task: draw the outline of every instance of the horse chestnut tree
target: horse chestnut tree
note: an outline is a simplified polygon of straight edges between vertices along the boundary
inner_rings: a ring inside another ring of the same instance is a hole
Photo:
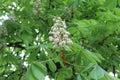
[[[0,41],[0,80],[47,80],[47,78],[50,80],[119,80],[120,76],[120,0],[0,0],[0,25]],[[109,75],[110,72],[114,76]]]

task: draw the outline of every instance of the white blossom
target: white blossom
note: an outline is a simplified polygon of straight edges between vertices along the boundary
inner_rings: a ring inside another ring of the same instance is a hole
[[[64,41],[62,41],[62,44],[65,45],[67,43]]]
[[[68,35],[70,35],[70,33],[68,32],[65,33]]]
[[[59,46],[55,44],[53,47],[53,48],[57,48]]]
[[[64,34],[66,35],[63,35],[64,38],[68,38],[68,35]]]
[[[41,0],[35,0],[33,4],[33,13],[36,14],[37,14],[37,13],[42,11],[41,2]]]
[[[56,43],[60,42],[59,41],[59,38],[55,38],[54,41]]]
[[[73,43],[71,39],[68,39],[67,42],[68,44],[72,44]]]
[[[59,42],[59,44],[61,47],[63,43],[61,42]]]
[[[49,36],[49,41],[53,41],[53,37],[51,36]]]
[[[62,22],[64,28],[68,28],[67,27],[65,23],[65,21]]]
[[[64,28],[60,28],[60,31],[63,32],[64,30]]]
[[[55,22],[53,26],[52,25],[50,32],[49,30],[49,34],[52,36],[49,36],[49,41],[52,41],[53,45],[53,48],[57,48],[59,46],[65,47],[67,44],[72,44],[73,43],[71,39],[69,37],[70,33],[66,30],[67,27],[65,21],[63,21],[60,17],[56,17],[52,20]]]

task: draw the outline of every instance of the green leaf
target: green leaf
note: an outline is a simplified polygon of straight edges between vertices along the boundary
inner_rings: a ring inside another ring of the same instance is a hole
[[[55,80],[65,80],[64,75],[61,73],[56,73],[56,75]]]
[[[87,71],[92,68],[95,64],[91,63],[89,65],[85,67],[86,68],[82,70],[82,73],[86,71]]]
[[[90,72],[89,78],[92,79],[98,80],[103,77],[104,77],[105,72],[101,67],[97,65],[98,66],[93,67],[95,68]]]
[[[77,78],[77,80],[82,80],[80,75],[78,73]]]
[[[25,76],[25,80],[35,80],[36,79],[32,73],[31,70],[31,68],[28,68],[27,72]]]
[[[33,65],[31,67],[31,71],[33,75],[36,79],[37,80],[44,80],[45,78],[45,76],[41,69]]]
[[[55,80],[64,80],[68,79],[72,77],[72,68],[70,67],[68,68],[63,68],[59,70],[60,71],[56,73],[56,75]]]
[[[83,56],[87,59],[93,63],[97,63],[97,61],[100,62],[99,58],[95,55],[93,55],[95,54],[87,50],[83,50]]]
[[[115,8],[117,4],[117,0],[106,0],[105,4],[104,4],[107,9],[114,9]]]
[[[35,68],[37,68],[43,73],[46,75],[47,73],[46,72],[47,70],[45,66],[39,62],[34,62],[33,65],[37,67]]]
[[[44,80],[46,75],[46,69],[44,65],[38,62],[34,62],[29,68],[27,71],[25,79],[28,80]]]
[[[30,34],[26,32],[24,32],[21,36],[22,39],[27,46],[28,46],[28,44],[32,42],[33,38],[34,37]]]
[[[120,7],[120,0],[118,0],[118,4]]]
[[[53,72],[55,72],[57,68],[56,67],[56,66],[53,61],[48,61],[48,65],[50,70]]]
[[[80,65],[81,63],[81,54],[79,53],[77,53],[75,57],[75,61],[77,65]]]

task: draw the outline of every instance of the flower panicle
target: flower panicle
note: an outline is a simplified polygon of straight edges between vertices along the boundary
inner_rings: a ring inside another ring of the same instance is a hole
[[[36,14],[37,14],[42,11],[41,0],[35,0],[33,4],[33,13]]]
[[[65,47],[67,44],[72,44],[73,43],[71,39],[69,37],[70,33],[66,30],[67,27],[65,21],[63,20],[59,17],[56,17],[52,20],[55,22],[53,26],[52,26],[50,31],[49,32],[50,36],[49,37],[49,42],[50,40],[53,44],[54,45],[53,48],[57,48],[59,46]]]

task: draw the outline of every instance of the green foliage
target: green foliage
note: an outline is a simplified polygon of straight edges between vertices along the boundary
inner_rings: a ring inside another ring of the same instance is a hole
[[[94,68],[90,73],[89,78],[93,79],[98,80],[103,77],[104,77],[105,71],[100,67],[99,66],[95,66]]]
[[[46,71],[46,67],[40,63],[36,62],[34,62],[29,68],[26,74],[25,80],[40,80],[38,79],[44,80],[45,79]]]
[[[0,22],[4,25],[0,25],[0,80],[44,80],[47,75],[52,80],[119,80],[120,76],[120,19],[120,0],[39,0],[0,0]],[[53,18],[56,17],[60,17],[66,23],[67,27],[66,29],[70,32],[70,38],[74,44],[69,44],[64,47],[60,46],[56,48],[53,48],[53,44],[49,41],[49,32],[54,23]],[[109,72],[113,72],[119,76],[115,78],[109,75]],[[8,16],[8,19],[2,19],[1,16]],[[36,4],[35,1],[39,1]]]
[[[72,68],[63,68],[61,69],[57,72],[55,76],[55,80],[63,80],[70,79],[72,75]]]

